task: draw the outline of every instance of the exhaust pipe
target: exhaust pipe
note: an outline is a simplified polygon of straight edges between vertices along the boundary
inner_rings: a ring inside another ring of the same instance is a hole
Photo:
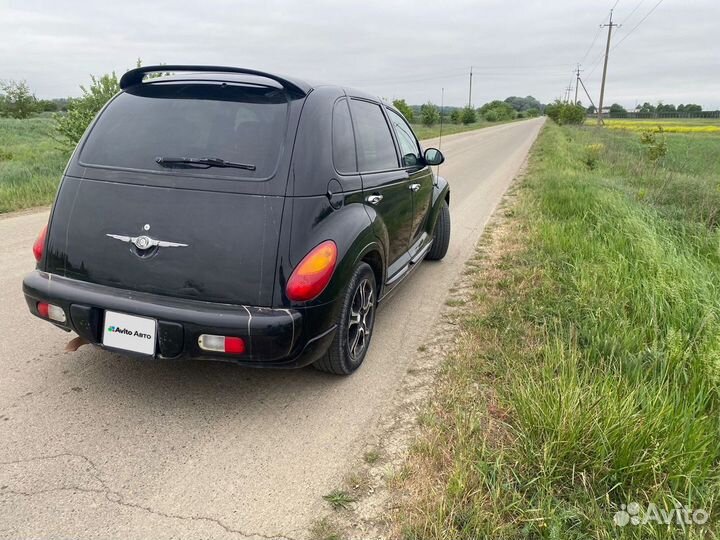
[[[65,348],[65,353],[73,352],[77,351],[80,347],[89,343],[90,342],[79,336],[77,336],[68,342]]]

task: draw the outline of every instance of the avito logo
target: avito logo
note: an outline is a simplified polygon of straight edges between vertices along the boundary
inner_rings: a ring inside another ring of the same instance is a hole
[[[137,331],[133,331],[129,329],[116,326],[109,326],[107,329],[108,332],[113,333],[119,333],[130,336],[148,339],[152,339],[150,334],[142,333]]]

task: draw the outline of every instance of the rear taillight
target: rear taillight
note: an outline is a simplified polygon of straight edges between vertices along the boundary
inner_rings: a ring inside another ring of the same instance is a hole
[[[66,316],[64,310],[59,306],[50,304],[43,302],[38,302],[37,307],[38,314],[43,318],[49,319],[57,322],[64,323],[66,322]]]
[[[38,263],[42,258],[43,254],[46,240],[47,232],[47,226],[46,224],[40,232],[33,245],[33,253]]]
[[[203,350],[215,352],[220,352],[230,354],[243,354],[246,349],[244,340],[239,337],[203,334],[198,339],[198,345]]]
[[[321,294],[329,282],[334,271],[337,259],[337,247],[333,241],[329,240],[320,244],[308,253],[295,269],[289,278],[286,289],[287,296],[290,300],[299,302],[312,300]]]

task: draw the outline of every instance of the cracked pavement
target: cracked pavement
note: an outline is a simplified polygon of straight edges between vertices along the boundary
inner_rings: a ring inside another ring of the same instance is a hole
[[[335,377],[309,369],[294,371],[266,371],[245,369],[222,363],[182,362],[129,359],[87,346],[67,355],[62,350],[72,336],[30,316],[21,293],[21,278],[35,266],[30,247],[47,217],[47,210],[1,217],[0,325],[2,370],[0,374],[0,538],[153,538],[304,539],[313,520],[329,511],[321,496],[338,487],[398,391],[415,351],[431,334],[441,305],[498,201],[521,166],[544,120],[534,119],[443,138],[443,150],[448,159],[440,171],[451,183],[452,240],[447,258],[439,264],[423,264],[378,313],[372,347],[362,368],[350,378]]]

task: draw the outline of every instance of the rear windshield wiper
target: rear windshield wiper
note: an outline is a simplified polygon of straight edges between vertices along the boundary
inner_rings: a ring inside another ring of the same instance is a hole
[[[161,166],[165,165],[184,164],[205,166],[205,168],[216,167],[237,168],[252,171],[256,171],[256,166],[251,164],[246,164],[224,160],[219,158],[211,158],[207,157],[199,158],[175,157],[158,157],[154,160]]]

